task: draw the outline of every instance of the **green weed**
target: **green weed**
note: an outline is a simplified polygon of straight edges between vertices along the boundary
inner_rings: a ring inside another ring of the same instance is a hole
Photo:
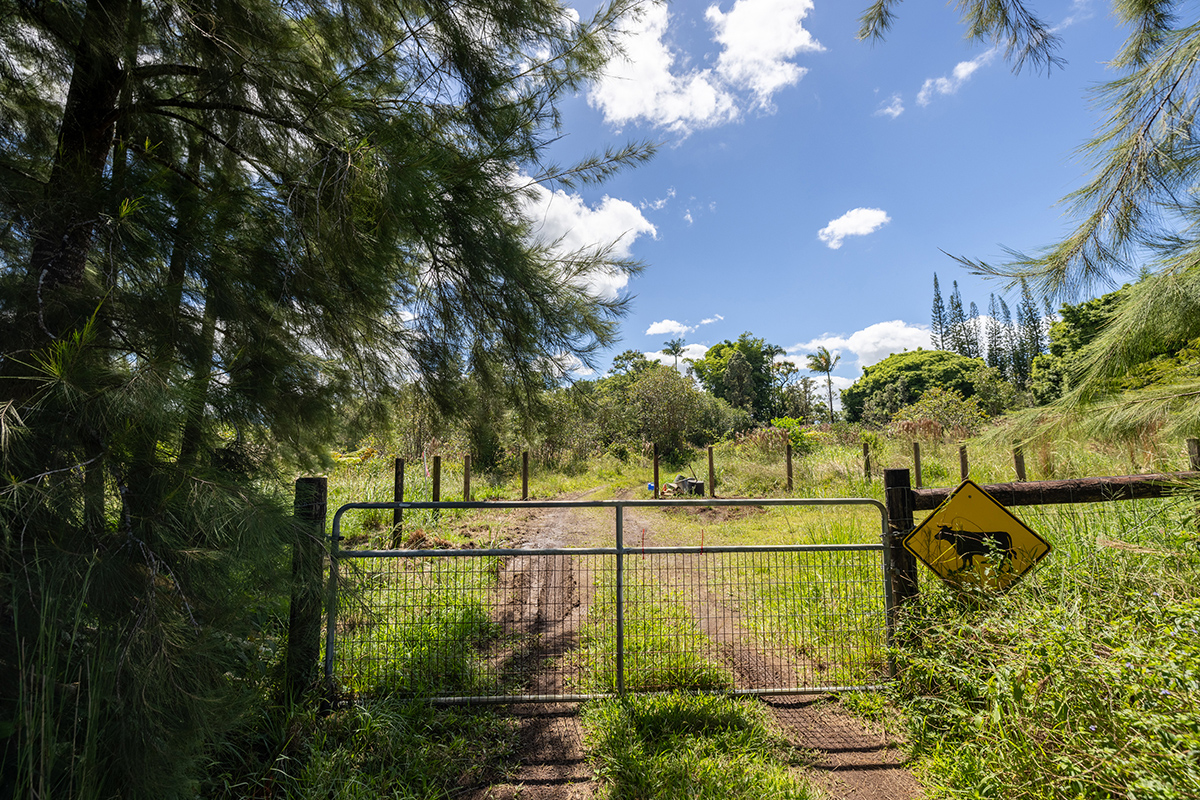
[[[602,796],[610,800],[657,798],[662,800],[704,798],[715,800],[807,800],[814,795],[787,770],[804,762],[771,726],[763,706],[755,702],[721,697],[672,694],[593,702],[584,708],[582,715],[590,757],[604,786]]]

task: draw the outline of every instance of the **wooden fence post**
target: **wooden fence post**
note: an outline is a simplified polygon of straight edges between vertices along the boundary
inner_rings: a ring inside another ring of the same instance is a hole
[[[405,459],[396,457],[394,464],[394,482],[393,501],[399,503],[404,502],[404,479]],[[397,549],[402,545],[402,532],[403,510],[396,507],[393,511],[392,542],[392,548]]]
[[[714,464],[714,450],[713,446],[707,446],[708,467],[709,495],[711,499],[716,497],[715,492],[716,484]]]
[[[889,537],[885,544],[888,548],[892,572],[890,578],[894,603],[893,612],[917,596],[919,589],[916,558],[902,546],[903,538],[914,528],[914,494],[911,487],[909,470],[901,469],[884,469],[884,491],[888,517]],[[894,616],[891,623],[895,622]]]
[[[440,502],[441,482],[441,456],[436,454],[433,458],[432,477],[432,502]]]
[[[529,495],[528,485],[529,483],[529,453],[527,449],[522,452],[522,500],[529,500]]]
[[[290,701],[298,701],[305,692],[317,684],[319,673],[323,567],[325,548],[325,525],[327,509],[327,478],[299,478],[295,485],[294,508],[295,526],[289,623],[286,658],[285,691]]]
[[[1187,445],[1189,456],[1190,471],[1200,471],[1200,439],[1190,437],[1187,441]]]
[[[871,472],[870,451],[868,442],[863,442],[864,475],[865,479],[869,482],[871,478]]]
[[[659,449],[657,444],[653,444],[653,496],[655,500],[660,499],[659,472]]]
[[[960,444],[959,449],[961,479],[965,481],[969,476],[969,465],[968,461],[967,448],[965,444]]]
[[[464,456],[464,473],[463,496],[463,502],[471,502],[471,456],[468,454]]]
[[[1022,446],[1017,445],[1013,450],[1014,463],[1017,481],[1024,482],[1027,480]]]
[[[919,442],[914,441],[912,444],[913,450],[915,488],[922,488],[922,476],[921,455]]]
[[[789,438],[785,446],[786,470],[786,487],[788,492],[793,492],[793,452],[792,445]]]

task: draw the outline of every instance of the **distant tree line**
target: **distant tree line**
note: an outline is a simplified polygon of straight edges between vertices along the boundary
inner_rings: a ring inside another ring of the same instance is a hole
[[[991,293],[987,317],[981,315],[974,300],[965,309],[956,280],[953,284],[948,304],[943,299],[938,279],[935,272],[933,287],[933,302],[931,314],[931,344],[935,350],[946,350],[966,357],[983,359],[987,365],[999,371],[1004,379],[1023,389],[1030,388],[1034,361],[1047,347],[1047,321],[1054,316],[1047,302],[1039,307],[1026,281],[1020,281],[1021,291],[1015,320],[1004,298]]]

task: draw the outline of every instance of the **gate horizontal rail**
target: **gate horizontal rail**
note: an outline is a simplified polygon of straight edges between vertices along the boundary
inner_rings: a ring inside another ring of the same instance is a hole
[[[861,679],[893,668],[883,648],[891,645],[891,590],[886,507],[870,498],[785,498],[777,499],[347,503],[333,517],[324,665],[327,682],[333,687],[341,637],[351,690],[370,691],[372,681],[448,703],[563,702],[679,688],[735,695],[810,694],[879,688],[879,682]],[[340,550],[343,514],[354,509],[614,509],[613,547],[386,550]],[[625,546],[624,508],[709,508],[718,506],[871,507],[880,512],[880,543],[783,545]],[[344,614],[338,606],[353,597],[359,606]],[[343,565],[356,565],[351,576],[340,575]]]

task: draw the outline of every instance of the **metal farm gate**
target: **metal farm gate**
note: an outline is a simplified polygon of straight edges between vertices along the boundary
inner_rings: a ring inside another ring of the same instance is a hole
[[[396,503],[349,503],[337,510],[333,522],[324,666],[327,681],[339,690],[360,693],[391,691],[453,703],[487,703],[577,701],[636,692],[679,690],[733,694],[808,694],[876,688],[889,674],[891,590],[885,506],[872,499],[697,500]],[[613,511],[614,546],[589,548],[370,550],[340,550],[342,516],[350,509],[595,509]],[[878,543],[654,547],[625,539],[626,508],[701,508],[718,506],[870,506],[879,511]]]

